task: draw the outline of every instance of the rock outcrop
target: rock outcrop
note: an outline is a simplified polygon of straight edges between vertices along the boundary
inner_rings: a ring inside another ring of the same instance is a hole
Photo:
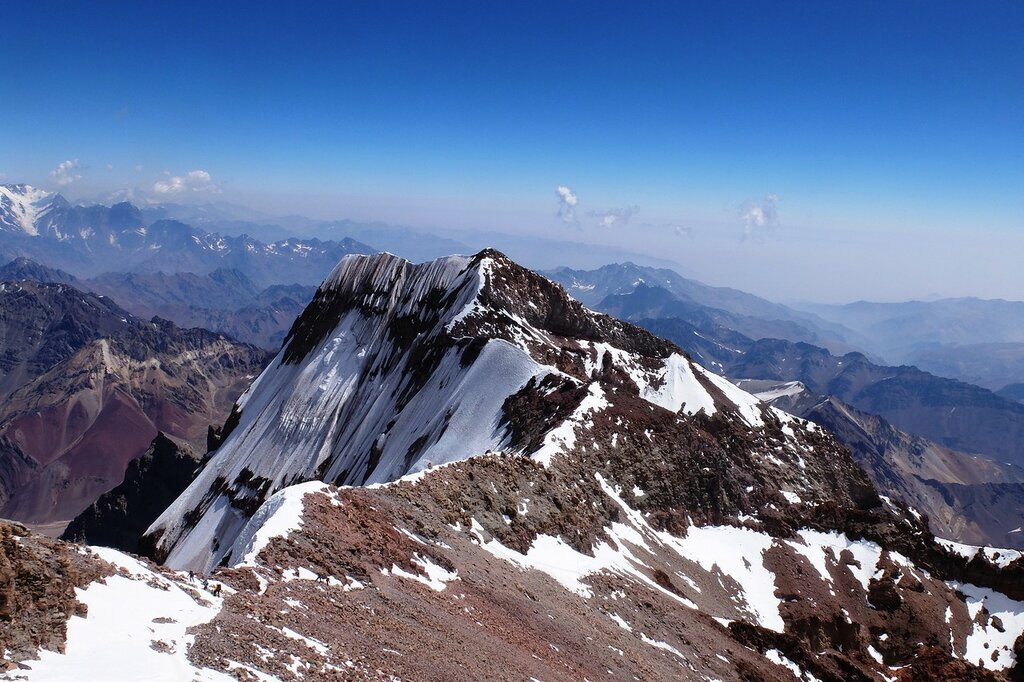
[[[103,495],[69,524],[62,535],[63,539],[77,542],[114,548],[137,553],[142,535],[149,526],[188,485],[199,463],[198,459],[190,449],[173,441],[162,433],[158,433],[147,451],[141,456],[129,462],[123,482]]]

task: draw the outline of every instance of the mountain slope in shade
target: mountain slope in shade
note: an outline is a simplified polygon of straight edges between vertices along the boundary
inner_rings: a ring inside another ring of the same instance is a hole
[[[997,394],[1005,398],[1019,402],[1024,402],[1024,383],[1017,383],[1013,384],[1008,384],[998,391]]]
[[[0,283],[0,337],[4,350],[0,364],[0,515],[36,524],[70,519],[122,480],[127,463],[144,452],[159,429],[202,448],[210,424],[219,423],[243,389],[265,364],[266,352],[201,329],[181,329],[166,321],[140,321],[106,299],[61,284]]]
[[[75,288],[111,298],[134,315],[145,318],[160,317],[186,328],[197,327],[226,334],[243,342],[274,350],[279,348],[291,324],[312,297],[316,288],[297,284],[272,286],[261,289],[240,270],[223,268],[201,275],[185,272],[110,272],[88,279],[79,279],[68,273],[42,265],[26,258],[18,258],[0,268],[0,281],[28,281],[69,284]]]
[[[158,433],[145,453],[129,462],[122,483],[100,496],[94,503],[73,519],[61,535],[63,539],[137,552],[140,539],[147,528],[172,501],[186,488],[199,464],[199,458],[189,449]]]
[[[888,367],[875,364],[860,354],[834,356],[822,349],[807,345],[770,340],[762,340],[755,343],[729,371],[731,376],[772,379],[782,381],[800,380],[817,394],[834,395],[863,411],[880,415],[902,430],[921,435],[952,449],[981,454],[1002,462],[1024,465],[1024,405],[1008,400],[980,387],[932,375],[910,366]]]
[[[261,289],[240,270],[222,268],[203,275],[188,273],[109,273],[81,282],[79,286],[110,297],[135,314],[144,317],[159,316],[186,327],[198,327],[223,333],[244,342],[275,350],[279,349],[291,324],[312,297],[316,287],[296,284],[271,286]]]
[[[24,257],[19,257],[0,267],[0,281],[30,281],[44,283],[68,284],[74,286],[78,285],[79,280],[71,274],[55,268],[51,268]]]

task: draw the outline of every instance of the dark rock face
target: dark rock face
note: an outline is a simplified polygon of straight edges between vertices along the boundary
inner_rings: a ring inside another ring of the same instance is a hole
[[[103,495],[69,524],[61,538],[66,540],[115,548],[130,552],[138,552],[141,535],[157,517],[188,485],[198,464],[196,457],[188,448],[180,446],[159,432],[147,451],[129,463],[122,483]]]
[[[624,351],[654,358],[664,358],[680,350],[677,346],[636,326],[607,315],[593,312],[567,294],[565,289],[542,276],[514,263],[502,254],[492,250],[485,250],[475,257],[475,262],[487,258],[494,258],[499,264],[480,299],[484,307],[496,311],[506,311],[526,321],[528,325],[562,338],[611,344]],[[484,337],[490,333],[501,334],[509,325],[498,324],[496,320],[477,317],[472,331]]]
[[[58,269],[51,268],[24,257],[19,257],[0,268],[0,281],[30,281],[46,283],[57,283],[75,285],[79,281],[73,275]]]

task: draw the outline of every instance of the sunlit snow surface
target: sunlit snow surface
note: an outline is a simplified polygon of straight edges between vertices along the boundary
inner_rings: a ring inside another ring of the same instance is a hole
[[[1011,599],[1000,593],[974,585],[950,582],[948,586],[962,592],[967,598],[968,613],[972,621],[972,629],[966,639],[966,651],[961,654],[965,660],[988,669],[999,670],[1011,667],[1015,661],[1013,650],[1016,639],[1024,630],[1024,603]],[[982,625],[978,620],[979,613],[983,607],[989,611],[989,619],[986,625]],[[1002,622],[1002,631],[994,626],[991,617],[998,617]]]
[[[38,236],[37,221],[51,206],[49,200],[54,196],[47,191],[24,185],[24,191],[20,192],[7,186],[0,185],[0,206],[4,206],[9,213],[11,218],[17,225],[11,227],[18,227],[27,234],[33,236]]]
[[[984,557],[989,561],[999,566],[1004,567],[1022,556],[1020,551],[1012,549],[985,547],[965,544],[942,538],[936,537],[936,541],[953,552],[969,559],[982,552]]]
[[[185,656],[193,637],[185,632],[189,627],[209,621],[219,612],[222,602],[197,584],[193,590],[184,579],[173,580],[154,572],[134,558],[114,550],[98,547],[93,549],[101,558],[126,571],[130,577],[123,575],[107,576],[104,584],[97,582],[76,591],[78,599],[88,606],[87,618],[72,616],[69,621],[66,654],[40,651],[41,660],[27,662],[31,670],[17,672],[31,682],[179,682],[183,681],[228,682],[234,678],[212,670],[196,668]]]
[[[302,517],[304,510],[304,500],[307,494],[315,492],[327,492],[330,486],[319,481],[311,481],[286,488],[273,495],[262,505],[248,522],[236,541],[232,553],[232,557],[238,557],[234,566],[254,565],[258,554],[273,538],[286,536],[302,526]]]

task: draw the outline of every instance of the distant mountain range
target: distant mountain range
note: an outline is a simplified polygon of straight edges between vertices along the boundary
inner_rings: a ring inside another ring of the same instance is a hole
[[[735,289],[708,286],[676,274],[671,262],[619,249],[546,237],[475,230],[437,228],[430,230],[351,220],[320,220],[297,215],[273,217],[246,207],[217,202],[198,204],[174,203],[136,190],[95,197],[99,204],[73,205],[61,196],[22,184],[0,185],[0,261],[23,256],[87,279],[109,272],[208,274],[223,268],[240,271],[261,290],[276,284],[316,285],[342,255],[385,250],[418,262],[493,246],[566,286],[578,300],[595,307],[609,295],[631,293],[636,284],[663,288],[672,294],[672,301],[646,300],[647,317],[676,317],[687,304],[705,306],[718,322],[751,338],[774,338],[812,343],[838,354],[859,350],[880,365],[910,364],[927,371],[999,391],[1011,384],[1024,383],[1024,302],[966,298],[896,303],[859,302],[846,305],[795,304],[784,306]],[[281,338],[261,330],[296,310],[283,307],[270,311],[247,311],[239,321],[166,310],[168,318],[215,327],[273,347]],[[632,256],[643,265],[605,263]],[[204,309],[223,309],[191,302],[185,304]],[[634,317],[638,312],[623,310],[621,314]]]
[[[27,282],[0,282],[0,516],[35,523],[66,522],[123,479],[127,464],[143,453],[159,430],[204,452],[210,424],[221,422],[238,396],[269,358],[265,351],[201,329],[182,329],[167,321],[138,319],[106,298],[64,285]]]
[[[766,379],[778,382],[800,381],[816,394],[835,396],[863,411],[883,416],[900,429],[924,436],[955,450],[980,454],[1005,462],[1024,465],[1024,405],[977,386],[931,374],[910,366],[893,367],[875,364],[860,352],[837,356],[818,346],[775,339],[747,340],[729,329],[723,336],[714,327],[677,318],[647,319],[636,320],[640,325],[689,349],[701,360],[734,379]]]
[[[59,195],[42,191],[27,185],[0,185],[0,253],[12,258],[22,256],[65,270],[79,277],[90,277],[108,271],[177,272],[207,273],[220,268],[236,268],[262,287],[283,283],[317,284],[342,256],[351,253],[373,253],[375,248],[348,238],[329,241],[293,238],[267,243],[244,235],[226,236],[173,220],[148,221],[137,207],[127,202],[112,205],[75,206]]]
[[[932,372],[998,390],[1010,383],[1024,383],[1024,302],[970,298],[956,298],[934,301],[913,301],[897,303],[858,302],[840,306],[801,304],[799,308],[855,330],[864,348],[893,362],[912,364]]]
[[[158,317],[170,320],[182,327],[199,327],[226,334],[238,340],[272,350],[279,348],[290,325],[312,297],[316,288],[299,284],[275,285],[261,289],[240,270],[220,268],[204,275],[181,273],[111,272],[88,279],[80,279],[64,271],[47,267],[24,258],[19,258],[0,267],[0,281],[28,281],[61,283],[111,298],[134,315],[145,318]]]
[[[586,305],[626,319],[637,319],[643,317],[684,317],[699,315],[710,323],[726,326],[752,338],[777,338],[815,343],[838,353],[857,349],[855,333],[839,324],[831,323],[813,314],[798,311],[739,290],[711,286],[686,278],[669,269],[646,267],[627,262],[607,265],[594,270],[554,269],[543,274],[565,287],[570,294]]]

